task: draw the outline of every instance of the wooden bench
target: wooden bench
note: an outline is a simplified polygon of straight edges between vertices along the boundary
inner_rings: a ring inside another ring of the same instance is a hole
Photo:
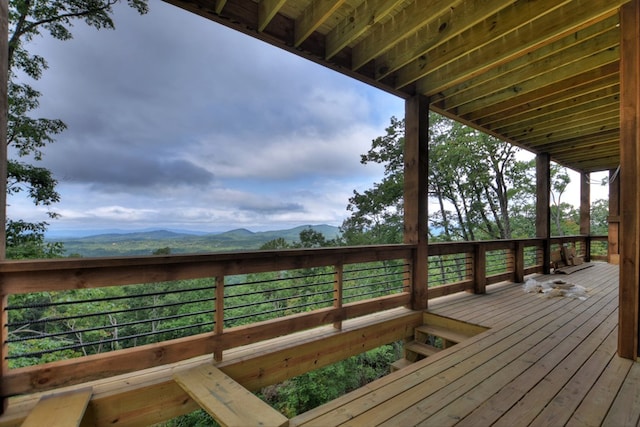
[[[87,419],[83,425],[83,419],[93,392],[92,388],[84,388],[82,389],[43,396],[26,418],[22,424],[22,427],[78,427],[86,425],[92,425]]]
[[[225,427],[241,427],[258,426],[273,427],[288,426],[289,419],[281,414],[234,380],[212,365],[206,364],[191,369],[175,373],[173,377],[176,382],[204,409],[221,425]]]

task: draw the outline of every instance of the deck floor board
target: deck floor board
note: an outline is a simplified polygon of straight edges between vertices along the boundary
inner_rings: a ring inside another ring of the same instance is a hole
[[[486,295],[459,294],[430,302],[429,312],[484,326],[491,329],[320,407],[292,419],[290,426],[338,426],[386,425],[463,426],[492,425],[500,426],[597,425],[635,426],[640,419],[640,364],[616,356],[618,308],[618,267],[597,262],[594,267],[571,274],[561,279],[589,288],[589,297],[583,300],[566,297],[548,298],[540,294],[526,294],[521,284],[489,286]],[[551,280],[559,276],[548,276],[538,280]]]

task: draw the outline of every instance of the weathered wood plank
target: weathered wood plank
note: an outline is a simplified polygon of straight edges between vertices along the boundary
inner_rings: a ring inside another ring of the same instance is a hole
[[[640,390],[640,363],[636,362],[631,367],[626,378],[617,395],[615,400],[611,406],[609,411],[602,424],[604,426],[619,426],[638,425],[640,422],[640,393],[637,392]]]
[[[177,383],[204,409],[221,425],[227,427],[245,427],[256,426],[279,427],[288,425],[288,418],[281,414],[231,378],[212,365],[202,365],[192,369],[175,373],[174,378]]]
[[[424,419],[424,425],[440,425],[427,417],[441,408],[456,401],[465,392],[469,391],[487,379],[487,374],[491,373],[488,387],[494,393],[487,393],[488,397],[500,390],[508,390],[504,383],[506,378],[516,378],[513,383],[520,385],[521,380],[519,376],[525,366],[516,364],[512,367],[511,362],[521,357],[529,364],[537,357],[531,349],[544,348],[539,356],[558,361],[562,360],[567,349],[574,347],[576,338],[572,335],[576,328],[590,330],[601,322],[604,315],[590,317],[586,312],[581,315],[571,320],[571,325],[562,327],[556,316],[551,315],[552,322],[532,333],[522,340],[515,334],[497,345],[504,349],[499,353],[487,358],[487,352],[481,352],[459,363],[448,370],[440,372],[436,378],[426,381],[399,395],[392,401],[382,403],[361,416],[350,421],[351,425],[365,425],[375,419],[383,420],[391,425],[406,425]],[[609,311],[605,314],[611,314],[617,305],[614,298],[609,300]],[[460,411],[467,402],[463,399],[454,405],[456,411]],[[478,425],[478,417],[472,416],[469,420]],[[465,415],[457,412],[455,418],[460,418]],[[517,390],[511,390],[510,397],[515,395]],[[553,358],[547,356],[552,349]],[[535,376],[531,376],[530,381],[535,381]],[[471,405],[468,409],[473,409],[476,405]],[[504,366],[509,367],[503,371]],[[492,379],[496,384],[491,384]]]
[[[42,397],[35,407],[23,422],[21,427],[64,427],[81,426],[86,411],[93,392],[90,387],[70,392],[66,392],[53,394]]]
[[[592,427],[601,426],[605,417],[618,393],[618,391],[624,382],[628,373],[634,362],[628,359],[621,358],[614,355],[604,371],[598,378],[573,414],[571,418],[566,425],[568,427]]]

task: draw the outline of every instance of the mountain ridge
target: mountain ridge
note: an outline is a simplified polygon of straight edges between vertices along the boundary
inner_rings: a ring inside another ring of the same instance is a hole
[[[287,229],[254,232],[244,228],[240,228],[218,233],[200,234],[181,233],[164,229],[101,234],[79,237],[56,239],[46,239],[50,241],[57,241],[63,243],[65,251],[65,255],[89,257],[150,255],[158,249],[169,249],[171,253],[193,253],[259,249],[264,243],[278,238],[282,238],[289,243],[299,240],[300,232],[309,228],[323,234],[327,240],[333,239],[339,236],[340,232],[338,227],[325,224],[304,225]]]

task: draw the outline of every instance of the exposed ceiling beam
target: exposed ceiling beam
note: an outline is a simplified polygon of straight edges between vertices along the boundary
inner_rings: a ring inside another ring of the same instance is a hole
[[[467,0],[459,7],[451,8],[442,16],[425,26],[409,38],[406,43],[398,44],[388,51],[378,56],[376,60],[376,78],[381,79],[394,72],[414,60],[419,59],[416,63],[417,67],[429,67],[433,65],[427,60],[422,61],[422,55],[431,50],[435,50],[449,40],[469,31],[474,25],[479,23],[506,7],[512,2],[501,0],[493,0],[475,1]],[[471,37],[466,39],[467,44],[475,43],[475,39]],[[401,87],[412,82],[402,82],[402,84],[397,83],[395,87]],[[482,28],[490,33],[492,29]]]
[[[346,0],[313,0],[305,10],[300,17],[296,19],[295,24],[294,46],[298,47],[316,30],[337,10],[343,5]]]
[[[438,55],[437,51],[425,55],[426,66],[419,64],[411,64],[404,68],[397,77],[396,86],[400,87],[418,79],[416,87],[418,92],[428,96],[452,87],[466,79],[472,78],[493,68],[577,31],[600,19],[604,19],[617,13],[616,3],[621,3],[626,0],[575,0],[559,8],[553,8],[552,12],[538,17],[532,23],[529,16],[522,16],[523,25],[511,34],[495,39],[490,43],[476,47],[481,42],[475,41],[470,47],[468,40],[475,40],[464,37],[447,44],[446,55]],[[574,20],[561,19],[561,16],[575,16]],[[514,43],[506,43],[507,37],[518,41]],[[451,45],[455,41],[459,42],[455,46]],[[515,10],[515,6],[508,10]],[[455,58],[460,59],[452,63]]]
[[[444,15],[449,13],[460,4],[462,0],[449,1],[445,0],[416,0],[388,21],[375,27],[370,35],[357,44],[353,49],[352,66],[355,71],[376,57],[380,55],[422,27],[427,25]]]
[[[286,0],[261,0],[258,4],[258,31],[262,32],[275,16],[277,13],[286,2]]]
[[[405,0],[371,0],[362,3],[350,14],[345,18],[328,33],[326,39],[326,59],[330,59],[376,24],[390,13]]]

